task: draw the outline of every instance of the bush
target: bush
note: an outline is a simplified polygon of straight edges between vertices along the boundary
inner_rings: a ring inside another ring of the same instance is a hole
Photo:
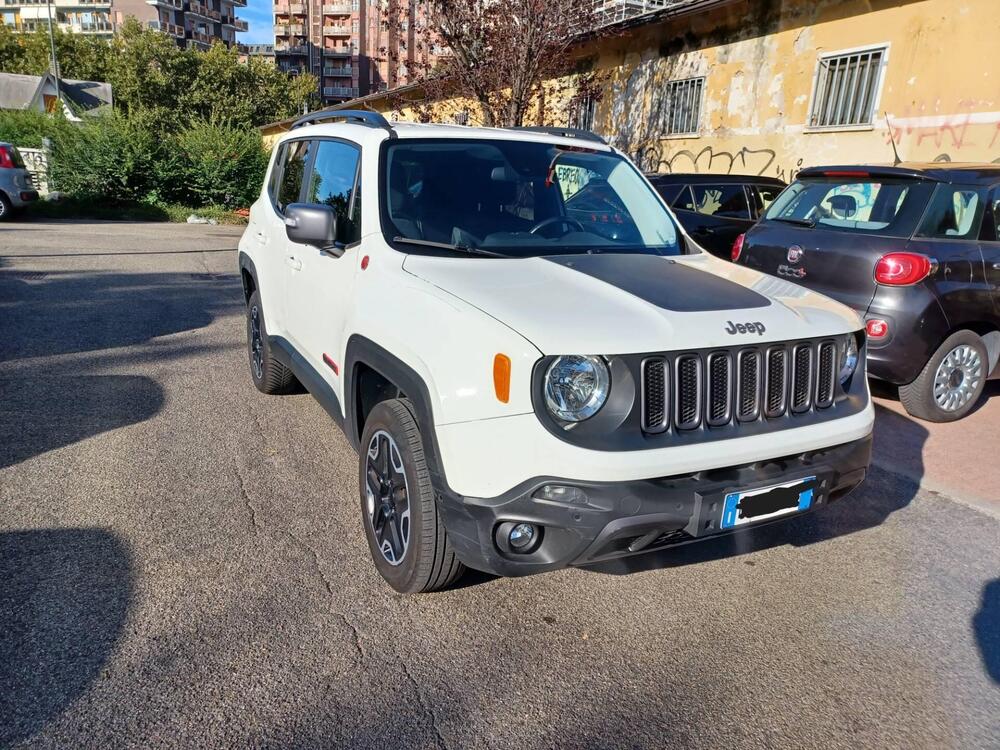
[[[156,195],[166,148],[153,119],[140,113],[127,116],[115,114],[81,123],[75,127],[61,130],[53,140],[50,174],[54,188],[81,200],[103,200],[112,204],[148,201],[149,197]]]
[[[73,126],[62,116],[51,116],[42,112],[18,110],[0,110],[0,141],[8,142],[20,148],[41,148],[43,136],[53,138],[60,132]]]
[[[191,206],[215,205],[230,208],[247,206],[257,198],[266,169],[268,158],[258,131],[246,128],[236,128],[199,122],[180,131],[171,141],[168,158],[164,160],[160,171],[164,197]]]

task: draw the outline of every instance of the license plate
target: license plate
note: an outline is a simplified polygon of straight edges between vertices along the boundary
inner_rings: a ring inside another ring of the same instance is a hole
[[[725,498],[720,528],[729,529],[807,510],[811,507],[814,497],[814,491],[818,485],[815,475],[777,485],[727,494]]]

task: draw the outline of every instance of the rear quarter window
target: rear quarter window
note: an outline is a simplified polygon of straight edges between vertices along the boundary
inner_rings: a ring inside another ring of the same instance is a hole
[[[987,200],[987,190],[980,187],[942,184],[936,190],[917,233],[919,237],[937,239],[974,240],[979,238]]]
[[[765,213],[765,220],[801,222],[810,222],[817,229],[901,237],[908,237],[913,233],[933,191],[934,184],[920,180],[891,178],[873,179],[850,181],[826,179],[808,179],[796,181],[777,197]]]

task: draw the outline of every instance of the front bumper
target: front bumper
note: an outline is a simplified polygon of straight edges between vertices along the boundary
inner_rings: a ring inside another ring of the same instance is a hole
[[[813,508],[841,499],[864,480],[871,456],[871,436],[823,449],[741,465],[662,478],[613,482],[581,482],[548,477],[535,478],[494,499],[471,498],[439,491],[439,505],[452,547],[463,563],[473,568],[505,576],[525,575],[575,565],[582,565],[727,534],[720,530],[723,500],[728,492],[766,486],[816,475],[819,486],[814,493]],[[502,550],[495,539],[497,527],[506,522],[528,522],[544,528],[539,545],[527,555]],[[538,499],[532,496],[544,485],[558,485],[582,490],[566,500]]]

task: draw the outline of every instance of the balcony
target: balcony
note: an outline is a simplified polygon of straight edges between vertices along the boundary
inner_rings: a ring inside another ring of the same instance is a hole
[[[293,36],[302,35],[304,32],[304,26],[301,24],[276,24],[274,27],[274,34],[276,37],[285,36]]]
[[[322,7],[322,14],[343,15],[348,15],[354,12],[351,4],[345,4],[342,3],[338,4],[324,4]]]
[[[323,55],[329,57],[353,57],[356,53],[354,46],[342,46],[340,47],[323,48]]]
[[[353,77],[353,68],[349,66],[328,66],[323,68],[323,76],[328,76]]]
[[[227,0],[231,2],[234,7],[247,7],[247,0]]]
[[[303,15],[307,14],[308,10],[306,5],[302,3],[276,3],[273,7],[273,13],[277,15]]]
[[[308,46],[304,44],[298,44],[294,45],[285,43],[275,43],[275,53],[283,55],[306,55],[308,52]]]
[[[111,34],[114,30],[114,25],[109,21],[91,21],[87,22],[74,22],[66,24],[73,32],[78,33],[103,34]]]
[[[156,30],[178,38],[185,38],[185,29],[181,26],[171,23],[164,22],[156,20],[152,20],[147,23],[148,28],[152,30]]]
[[[211,9],[200,3],[190,1],[187,13],[211,20],[217,21],[221,21],[221,14],[217,11]]]
[[[354,87],[323,87],[323,97],[342,97],[349,98],[358,96],[358,88]]]
[[[205,45],[211,45],[214,37],[206,33],[189,29],[187,32],[189,37],[189,42],[194,42]]]
[[[152,6],[157,6],[177,10],[184,10],[184,4],[183,0],[146,0],[146,3]]]
[[[324,36],[345,36],[349,37],[352,33],[350,27],[339,25],[324,25],[322,28],[322,32]]]

